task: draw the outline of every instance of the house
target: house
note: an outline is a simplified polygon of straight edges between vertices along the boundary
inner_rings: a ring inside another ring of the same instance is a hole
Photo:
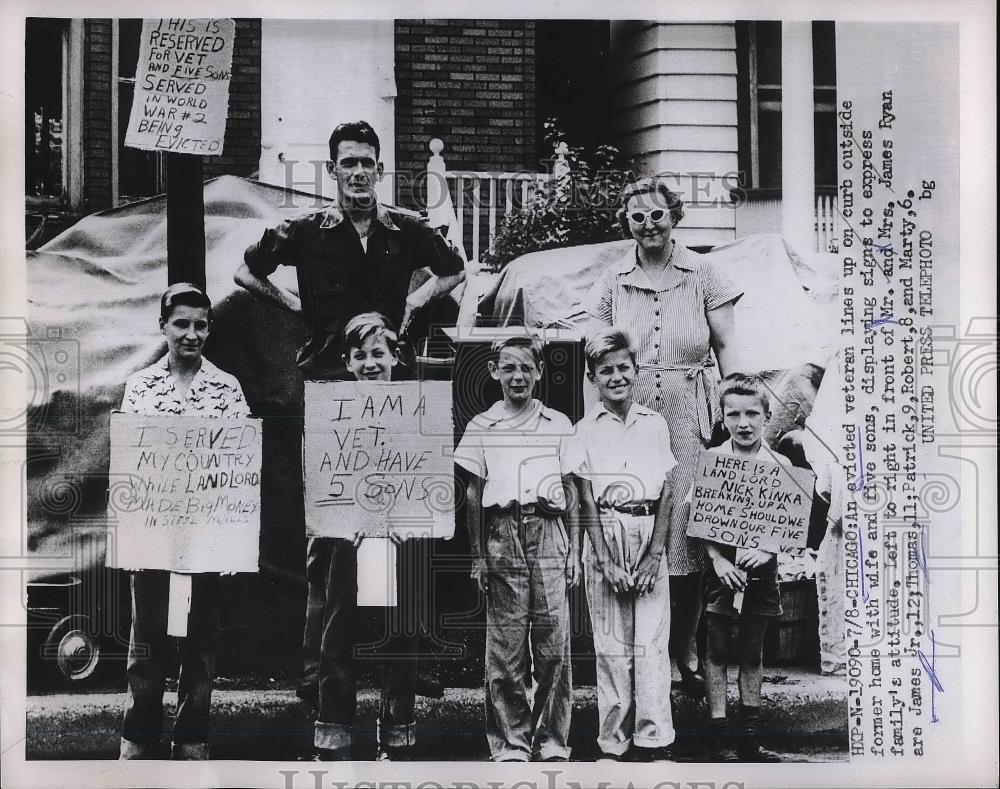
[[[344,20],[238,19],[226,143],[222,155],[204,158],[205,178],[228,172],[312,192],[329,192],[332,185],[323,173],[328,133],[341,120],[369,118],[385,142],[382,157],[389,175],[382,189],[383,199],[414,208],[424,207],[430,140],[440,138],[448,173],[537,173],[553,166],[543,135],[543,121],[556,116],[569,139],[578,145],[615,144],[646,173],[671,172],[690,207],[677,236],[687,244],[715,244],[754,232],[780,230],[821,252],[835,248],[836,118],[836,42],[833,22],[679,22],[579,20]],[[46,216],[58,227],[84,214],[164,191],[163,155],[125,148],[122,143],[132,95],[141,21],[137,19],[27,19],[26,26],[25,172],[28,233]],[[465,204],[503,203],[488,187],[463,196]],[[485,182],[451,177],[452,189],[481,188]],[[467,246],[475,222],[467,219]]]

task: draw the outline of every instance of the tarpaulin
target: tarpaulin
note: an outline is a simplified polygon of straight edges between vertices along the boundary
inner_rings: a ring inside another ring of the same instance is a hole
[[[838,334],[838,269],[832,256],[797,254],[779,234],[756,234],[717,246],[702,255],[736,283],[745,293],[735,306],[735,351],[744,371],[762,373],[772,392],[772,417],[764,436],[773,445],[791,426],[802,426],[809,412],[826,363],[833,352]],[[484,325],[523,325],[536,328],[555,327],[585,331],[588,319],[583,306],[591,287],[603,272],[635,248],[634,240],[622,240],[529,253],[511,262],[481,300],[477,311]]]
[[[28,548],[36,555],[76,555],[77,570],[103,561],[109,451],[109,413],[120,405],[126,376],[163,356],[167,347],[159,328],[159,297],[167,285],[166,197],[156,197],[86,217],[40,249],[27,254],[27,321],[13,341],[18,347],[28,384],[29,413],[27,486]],[[300,318],[256,299],[233,282],[233,274],[243,259],[243,252],[268,227],[285,219],[323,208],[323,198],[225,175],[204,185],[207,291],[214,304],[213,329],[205,349],[206,357],[239,379],[254,414],[264,417],[261,566],[282,576],[301,577],[304,545],[301,461],[302,379],[295,365],[296,349],[305,341],[306,329]],[[296,291],[295,269],[283,266],[272,276],[274,281]]]
[[[747,370],[783,369],[809,363],[822,366],[830,356],[838,333],[836,322],[837,272],[831,271],[827,255],[804,256],[791,250],[779,234],[757,234],[717,246],[702,255],[736,283],[745,293],[735,306],[737,354]],[[624,240],[543,251],[522,256],[508,265],[480,305],[480,314],[495,325],[522,324],[533,327],[582,327],[586,320],[583,303],[591,287],[605,269],[636,247],[634,241]]]

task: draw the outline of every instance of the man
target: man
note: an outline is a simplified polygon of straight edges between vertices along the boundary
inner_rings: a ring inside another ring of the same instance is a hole
[[[355,314],[374,311],[385,315],[405,336],[414,312],[453,289],[465,279],[461,257],[449,248],[447,241],[420,220],[378,204],[375,189],[383,174],[378,135],[366,121],[339,124],[329,139],[330,157],[325,169],[337,184],[337,205],[286,222],[265,232],[259,242],[246,249],[243,263],[235,274],[236,282],[259,297],[302,316],[311,334],[299,352],[297,362],[305,377],[312,379],[351,379],[343,362],[342,329]],[[270,281],[269,277],[282,264],[297,268],[298,296]],[[407,294],[413,272],[428,267],[432,276],[413,293]]]
[[[261,298],[303,316],[310,337],[298,353],[297,362],[305,378],[347,380],[354,378],[345,365],[344,327],[355,314],[376,311],[387,317],[405,333],[415,312],[464,281],[464,263],[441,236],[418,219],[387,208],[377,203],[376,186],[383,174],[379,137],[366,121],[339,124],[330,136],[327,171],[337,184],[337,204],[266,230],[259,242],[249,247],[235,276],[236,282]],[[314,741],[319,758],[351,758],[356,674],[352,656],[340,647],[346,627],[350,629],[355,600],[337,577],[356,574],[356,545],[344,539],[310,539],[307,558],[308,603],[304,643],[306,673],[302,696],[318,693],[319,708]],[[282,264],[296,267],[298,295],[274,284],[268,278]],[[432,276],[408,295],[412,273],[426,266]]]

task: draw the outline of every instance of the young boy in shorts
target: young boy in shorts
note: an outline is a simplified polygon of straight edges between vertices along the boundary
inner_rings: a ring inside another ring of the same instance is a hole
[[[780,762],[780,755],[762,747],[758,738],[764,636],[768,620],[779,616],[782,612],[777,581],[777,558],[774,552],[724,545],[706,540],[704,544],[712,565],[706,574],[704,592],[707,632],[706,686],[715,761]],[[758,376],[736,373],[725,377],[720,386],[720,401],[724,423],[732,437],[722,445],[708,450],[715,453],[766,460],[790,466],[788,459],[770,450],[763,440],[763,429],[770,416],[769,399],[764,383]],[[734,640],[739,667],[740,728],[731,731],[727,715],[727,678],[728,660]]]
[[[626,754],[638,761],[672,761],[671,746],[675,738],[670,700],[671,676],[668,648],[670,629],[670,596],[665,548],[671,507],[670,470],[677,464],[670,450],[670,429],[661,415],[633,401],[632,392],[637,368],[634,348],[628,334],[620,329],[602,329],[590,337],[585,347],[588,379],[598,388],[601,401],[576,425],[577,434],[569,443],[567,464],[577,477],[580,494],[580,517],[588,536],[582,563],[593,630],[597,672],[600,761],[620,761]]]
[[[517,336],[495,341],[488,366],[491,377],[500,383],[503,399],[471,420],[454,454],[456,463],[468,472],[468,524],[473,561],[472,576],[486,597],[487,612],[485,701],[487,738],[493,761],[567,761],[569,754],[568,738],[572,705],[568,588],[577,584],[581,573],[576,552],[569,543],[575,531],[575,511],[567,509],[566,485],[572,484],[563,467],[564,442],[573,430],[568,418],[531,397],[542,371],[541,346],[529,336]],[[528,691],[529,651],[535,686],[531,702]]]
[[[345,540],[337,541],[317,538],[309,555],[316,558],[307,568],[316,589],[311,588],[307,616],[305,648],[308,669],[310,660],[317,664],[319,699],[316,742],[319,758],[332,759],[353,757],[353,722],[356,699],[355,637],[353,627],[357,590],[356,549],[364,539],[357,535],[352,546]],[[425,596],[429,556],[427,539],[406,538],[394,533],[389,536],[397,546],[396,572],[398,596],[397,605],[386,609],[386,642],[378,646],[382,667],[382,684],[376,733],[377,743],[376,761],[403,760],[415,742],[415,699],[420,600]],[[399,364],[397,335],[384,315],[369,311],[353,317],[344,327],[344,364],[357,380],[391,382]],[[353,571],[347,565],[348,559],[336,559],[350,548]],[[350,743],[350,747],[326,749],[323,744]]]

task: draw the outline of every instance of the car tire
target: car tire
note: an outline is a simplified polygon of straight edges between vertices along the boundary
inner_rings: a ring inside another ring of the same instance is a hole
[[[83,683],[94,675],[100,662],[101,648],[97,638],[93,635],[87,615],[77,614],[65,617],[57,622],[48,633],[42,646],[42,658],[49,680],[58,687],[68,688]]]

